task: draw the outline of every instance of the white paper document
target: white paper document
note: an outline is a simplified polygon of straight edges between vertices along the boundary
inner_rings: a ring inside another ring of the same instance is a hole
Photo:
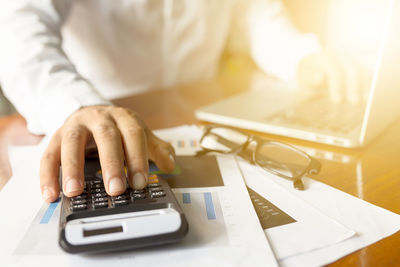
[[[355,231],[330,218],[300,198],[295,195],[290,193],[284,188],[270,180],[265,175],[265,171],[251,165],[241,160],[239,161],[240,166],[247,185],[255,191],[294,219],[296,222],[280,225],[266,229],[265,232],[271,241],[271,244],[278,259],[282,260],[288,257],[307,252],[334,244],[342,241],[355,235]]]
[[[317,181],[306,178],[302,179],[308,190],[302,191],[294,189],[292,182],[278,177],[238,159],[244,179],[250,188],[263,198],[268,204],[254,202],[255,208],[259,211],[258,204],[262,204],[262,208],[267,207],[264,211],[258,212],[261,221],[267,216],[267,226],[271,221],[274,226],[266,228],[265,232],[273,248],[281,266],[321,266],[337,260],[344,256],[393,234],[400,230],[400,215],[391,212],[381,208]],[[165,131],[170,135],[176,130],[180,137],[187,139],[186,143],[192,143],[189,138],[193,137],[197,141],[201,136],[200,128],[192,126],[187,126],[169,129]],[[190,147],[185,147],[186,154],[190,152]],[[281,220],[273,219],[279,217]],[[192,147],[193,150],[199,147]]]
[[[42,149],[38,147],[19,147],[10,151],[13,171],[13,176],[0,195],[0,213],[5,215],[0,222],[0,235],[3,239],[0,243],[1,266],[85,266],[205,266],[215,265],[226,266],[277,266],[276,260],[263,232],[256,214],[254,210],[236,161],[232,156],[206,158],[214,161],[220,173],[220,181],[216,178],[211,186],[203,186],[200,179],[193,180],[189,177],[183,181],[177,179],[176,186],[173,190],[177,199],[184,211],[189,225],[189,232],[182,242],[165,246],[155,247],[118,253],[110,253],[98,255],[70,255],[61,250],[58,245],[58,224],[60,203],[45,204],[41,199],[39,187],[38,166]],[[187,145],[184,140],[179,140],[182,147]],[[178,160],[191,160],[184,157]],[[177,140],[171,137],[171,142]],[[192,163],[197,165],[199,160]],[[202,180],[207,181],[206,177]]]
[[[337,221],[356,232],[354,236],[338,243],[309,252],[280,260],[279,263],[282,266],[321,266],[332,262],[355,251],[374,243],[399,231],[400,229],[400,215],[394,213],[374,205],[317,181],[305,177],[303,181],[307,187],[307,191],[299,191],[293,188],[291,183],[278,177],[268,174],[265,178],[270,180],[284,188],[290,193],[303,200],[309,205],[314,207],[331,218]],[[274,240],[270,241],[274,244]]]

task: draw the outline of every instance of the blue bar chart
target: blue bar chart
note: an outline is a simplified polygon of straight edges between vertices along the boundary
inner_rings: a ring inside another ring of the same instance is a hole
[[[57,207],[60,202],[60,199],[57,200],[57,201],[50,203],[43,216],[40,221],[40,224],[48,224]]]
[[[229,241],[227,234],[226,225],[219,198],[219,192],[217,191],[196,192],[190,191],[191,192],[175,193],[177,199],[183,210],[188,221],[190,230],[188,238],[186,239],[184,243],[203,243],[212,244],[216,246],[228,245]],[[203,229],[207,228],[207,235],[205,235]]]

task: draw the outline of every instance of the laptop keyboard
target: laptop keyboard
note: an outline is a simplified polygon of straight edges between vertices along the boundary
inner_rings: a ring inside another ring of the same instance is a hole
[[[356,105],[348,103],[333,104],[328,97],[324,97],[322,98],[313,98],[309,99],[283,111],[278,112],[266,117],[265,120],[276,125],[285,125],[293,127],[306,128],[306,129],[332,132],[346,135],[358,127],[360,127],[362,122],[364,111],[363,105]]]

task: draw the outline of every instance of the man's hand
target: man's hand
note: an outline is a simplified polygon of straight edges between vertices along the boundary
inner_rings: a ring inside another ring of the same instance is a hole
[[[112,106],[91,106],[82,108],[71,115],[60,129],[53,136],[41,160],[40,173],[40,180],[42,195],[47,202],[55,201],[59,197],[60,186],[58,180],[60,163],[62,167],[62,184],[64,194],[69,197],[78,195],[83,191],[84,183],[84,170],[85,148],[90,145],[97,145],[104,182],[107,193],[112,196],[116,196],[126,191],[126,178],[133,189],[141,189],[147,185],[148,173],[148,159],[153,160],[161,170],[168,172],[173,171],[175,163],[174,158],[175,153],[173,147],[155,136],[145,125],[135,112],[125,108]],[[124,169],[124,162],[127,168],[127,178]]]
[[[330,53],[324,52],[312,54],[306,57],[299,63],[298,72],[298,80],[301,86],[307,88],[326,89],[329,91],[329,95],[332,100],[337,103],[347,101],[354,104],[360,102],[363,97],[362,83],[359,68],[350,59]]]

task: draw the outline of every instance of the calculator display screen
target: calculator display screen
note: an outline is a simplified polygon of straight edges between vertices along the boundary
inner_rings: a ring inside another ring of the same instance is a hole
[[[123,228],[122,226],[118,226],[116,227],[104,228],[100,229],[90,230],[84,230],[83,233],[84,237],[86,237],[98,235],[108,234],[112,233],[123,232]]]

